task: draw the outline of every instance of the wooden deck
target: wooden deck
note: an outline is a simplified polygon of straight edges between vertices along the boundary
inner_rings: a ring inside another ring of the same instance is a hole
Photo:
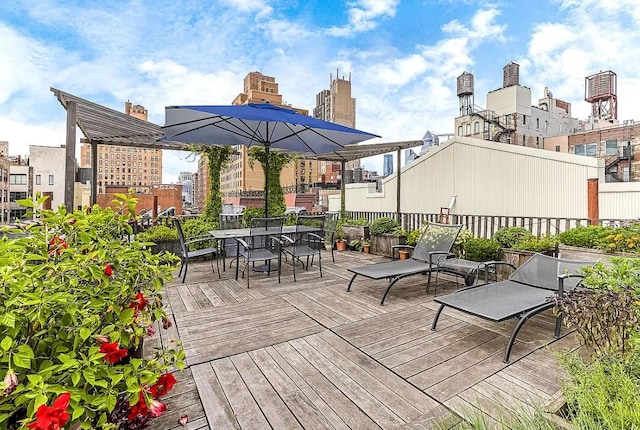
[[[445,310],[436,331],[429,329],[437,306],[425,290],[425,276],[410,277],[392,290],[383,307],[379,305],[387,281],[360,280],[346,293],[350,273],[347,268],[385,260],[381,258],[354,252],[340,252],[334,264],[329,253],[325,254],[322,279],[315,265],[308,271],[297,270],[298,281],[294,284],[290,264],[283,263],[282,282],[278,285],[277,276],[251,272],[251,289],[242,278],[235,282],[234,271],[227,269],[220,281],[207,263],[191,264],[185,285],[178,281],[166,287],[165,302],[174,325],[168,330],[159,329],[145,346],[149,352],[153,346],[182,344],[187,356],[187,370],[175,373],[179,383],[165,400],[169,411],[151,422],[154,429],[378,429],[429,429],[445,422],[451,427],[473,411],[482,411],[489,420],[497,420],[504,407],[518,410],[542,407],[557,395],[565,375],[553,354],[577,348],[572,335],[553,340],[553,314],[542,314],[529,321],[521,331],[508,365],[501,361],[515,320],[496,324],[452,310]],[[445,294],[456,289],[453,279],[440,275],[437,294]],[[181,427],[177,421],[183,415],[190,417],[186,427]]]

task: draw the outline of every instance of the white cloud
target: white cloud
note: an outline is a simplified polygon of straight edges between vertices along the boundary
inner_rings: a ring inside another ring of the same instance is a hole
[[[357,33],[369,31],[375,29],[378,24],[377,19],[390,18],[395,17],[396,9],[400,0],[357,0],[348,4],[352,7],[348,10],[349,24],[341,27],[332,27],[327,30],[327,34],[337,37],[346,37],[351,36]]]

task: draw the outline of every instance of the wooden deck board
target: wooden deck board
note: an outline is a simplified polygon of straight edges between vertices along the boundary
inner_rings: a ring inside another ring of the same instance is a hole
[[[246,289],[246,279],[234,280],[235,268],[223,272],[221,281],[207,263],[192,262],[185,285],[178,280],[165,286],[165,306],[174,326],[163,331],[157,321],[154,326],[157,334],[145,344],[145,353],[160,345],[174,347],[180,339],[187,355],[187,371],[165,401],[170,406],[163,419],[152,420],[152,429],[177,429],[180,416],[190,417],[186,428],[203,429],[296,428],[331,429],[428,429],[445,422],[454,427],[461,417],[485,416],[491,428],[499,428],[501,407],[526,410],[543,406],[556,395],[566,374],[553,355],[578,349],[572,334],[553,340],[553,314],[540,314],[525,324],[512,351],[511,364],[501,362],[515,319],[497,324],[446,308],[435,332],[430,327],[438,304],[433,302],[433,290],[425,295],[425,276],[409,277],[392,290],[384,306],[378,305],[388,283],[359,277],[350,292],[345,291],[352,274],[346,268],[389,260],[359,253],[336,253],[335,265],[325,252],[322,279],[315,264],[309,271],[297,270],[298,282],[293,282],[290,262],[282,265],[282,284],[273,276],[251,272],[251,289]],[[437,294],[444,294],[457,288],[452,279],[441,277]]]

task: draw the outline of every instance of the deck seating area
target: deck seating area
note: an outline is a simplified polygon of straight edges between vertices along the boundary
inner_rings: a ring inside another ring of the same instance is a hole
[[[426,275],[403,279],[382,307],[379,302],[388,284],[387,280],[356,279],[355,284],[364,287],[345,291],[352,275],[347,269],[386,260],[382,257],[353,252],[336,252],[334,264],[325,250],[322,279],[315,268],[298,272],[295,284],[290,263],[283,262],[280,285],[277,276],[253,273],[250,290],[243,279],[235,280],[233,271],[212,274],[209,262],[192,262],[186,284],[177,278],[166,288],[165,305],[174,325],[167,330],[157,327],[156,334],[145,343],[145,354],[158,344],[169,346],[181,341],[187,357],[187,370],[175,374],[179,382],[165,400],[169,410],[151,423],[153,429],[293,429],[297,428],[318,429],[428,429],[445,422],[453,428],[461,418],[481,409],[489,421],[498,419],[502,406],[516,411],[543,408],[559,395],[565,375],[553,354],[577,348],[573,335],[565,330],[559,340],[553,338],[555,319],[550,310],[536,316],[523,327],[513,348],[510,363],[503,363],[503,354],[516,321],[492,322],[447,308],[440,317],[437,332],[430,329],[437,307],[433,294],[425,294]],[[455,277],[439,276],[438,295],[456,291]],[[186,414],[190,420],[184,428],[177,421]]]

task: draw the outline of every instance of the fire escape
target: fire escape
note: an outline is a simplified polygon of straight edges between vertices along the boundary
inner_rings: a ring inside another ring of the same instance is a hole
[[[485,123],[494,124],[493,128],[485,125],[483,132],[483,138],[486,140],[490,140],[498,142],[509,143],[508,138],[513,136],[515,129],[515,118],[498,116],[494,111],[488,110],[474,110],[471,116],[476,116],[482,119]]]
[[[620,145],[616,154],[608,155],[604,156],[605,164],[605,172],[606,182],[619,182],[632,180],[631,177],[631,162],[633,158],[633,147],[630,145],[633,138],[633,120],[629,121],[625,121],[625,127],[622,147]],[[623,174],[625,166],[629,172],[629,177],[625,178]]]

